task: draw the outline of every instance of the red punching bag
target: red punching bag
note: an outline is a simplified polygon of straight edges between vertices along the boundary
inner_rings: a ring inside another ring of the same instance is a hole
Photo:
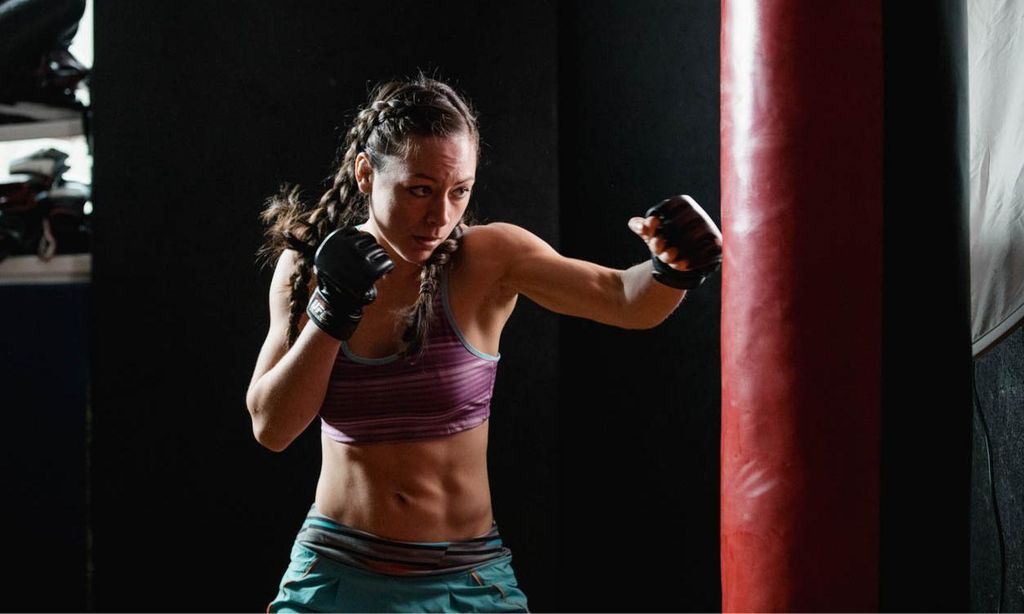
[[[724,250],[722,304],[722,380],[721,539],[723,611],[869,611],[878,609],[879,488],[882,247],[882,36],[880,3],[849,0],[815,3],[786,0],[723,0],[721,50],[721,173]]]

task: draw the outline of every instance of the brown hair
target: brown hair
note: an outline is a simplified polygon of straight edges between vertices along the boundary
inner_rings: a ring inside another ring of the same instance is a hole
[[[297,269],[290,280],[291,284],[288,348],[298,336],[298,321],[309,299],[309,284],[313,274],[313,257],[320,241],[336,228],[357,224],[368,217],[369,196],[360,192],[355,182],[354,163],[359,152],[366,152],[375,171],[383,168],[386,155],[406,156],[413,145],[413,136],[433,136],[446,137],[466,134],[474,141],[479,159],[480,143],[477,116],[471,105],[450,86],[421,73],[412,79],[382,83],[373,89],[366,106],[359,109],[339,151],[341,161],[330,186],[314,207],[303,202],[299,187],[280,186],[278,193],[266,199],[260,217],[265,225],[265,242],[257,252],[257,263],[262,259],[263,267],[275,263],[285,248],[298,251]],[[447,265],[460,244],[463,223],[471,223],[466,215],[463,220],[434,251],[422,269],[419,296],[414,304],[398,312],[406,326],[399,355],[410,356],[421,352],[428,335],[434,296],[437,290],[442,267]]]

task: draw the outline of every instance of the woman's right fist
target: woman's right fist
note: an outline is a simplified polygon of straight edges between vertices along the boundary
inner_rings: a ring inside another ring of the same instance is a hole
[[[321,330],[342,341],[350,338],[362,317],[362,308],[376,299],[375,282],[395,267],[393,262],[371,234],[349,227],[343,227],[332,232],[321,242],[314,256],[314,271],[317,277],[317,286],[307,306],[307,315]]]

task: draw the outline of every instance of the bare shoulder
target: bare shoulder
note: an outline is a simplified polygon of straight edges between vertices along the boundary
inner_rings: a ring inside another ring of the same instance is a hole
[[[288,285],[298,265],[299,254],[295,250],[289,249],[284,249],[278,258],[275,266],[273,278],[271,283],[273,287],[277,288]]]
[[[491,265],[492,272],[501,285],[507,285],[510,274],[514,274],[516,269],[531,260],[558,257],[557,253],[550,244],[526,228],[508,222],[493,222],[488,224],[470,227],[464,239],[467,252],[474,258],[486,259]]]
[[[249,394],[261,376],[272,368],[286,353],[288,349],[290,306],[292,294],[291,279],[298,266],[299,256],[297,252],[285,248],[277,259],[269,290],[269,308],[270,322],[268,332],[259,354],[249,388]],[[303,312],[298,323],[299,331],[303,328],[307,319]],[[247,392],[247,403],[250,403]]]
[[[464,247],[476,257],[487,258],[506,268],[516,257],[528,252],[539,250],[551,250],[550,245],[532,232],[520,226],[505,222],[493,222],[491,223],[467,227],[464,237]]]
[[[285,288],[290,289],[291,279],[294,274],[298,269],[300,256],[298,252],[292,249],[284,249],[278,259],[271,284],[275,288]],[[311,291],[315,284],[315,275],[311,274],[311,279],[309,285]]]
[[[493,222],[482,224],[466,227],[466,239],[475,234],[478,240],[488,240],[508,246],[513,246],[527,242],[541,240],[534,233],[518,225],[506,222]]]
[[[279,257],[275,267],[269,291],[271,328],[282,328],[286,329],[290,310],[289,306],[292,295],[292,277],[298,269],[300,256],[297,251],[290,249],[284,249]],[[310,280],[310,291],[315,286],[315,280]],[[300,330],[304,323],[304,319],[300,319]]]

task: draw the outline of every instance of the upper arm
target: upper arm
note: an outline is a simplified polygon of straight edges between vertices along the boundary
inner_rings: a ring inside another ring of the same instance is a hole
[[[290,249],[284,249],[278,260],[269,289],[269,310],[270,320],[269,331],[259,354],[249,388],[250,392],[261,376],[271,369],[284,356],[288,349],[288,330],[290,313],[291,285],[291,278],[296,269],[298,258],[298,253]],[[303,312],[297,324],[300,332],[309,318]]]
[[[513,224],[493,223],[488,225],[495,238],[491,243],[505,261],[500,282],[508,291],[525,295],[538,304],[554,312],[618,326],[622,326],[625,297],[621,271],[583,260],[563,256],[542,239],[527,230]]]

